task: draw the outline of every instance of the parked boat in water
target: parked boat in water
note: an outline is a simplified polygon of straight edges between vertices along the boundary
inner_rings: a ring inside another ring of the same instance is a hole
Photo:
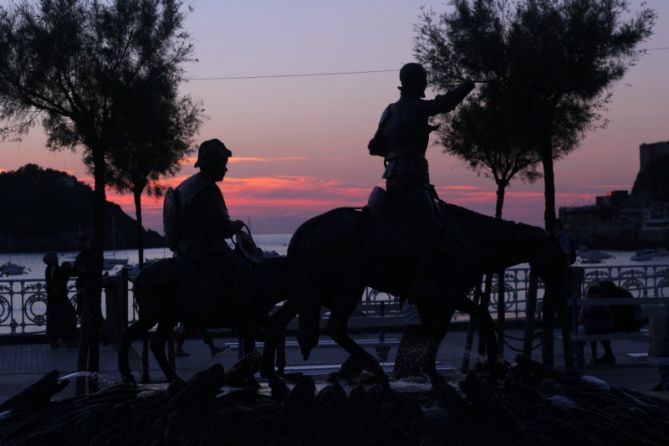
[[[128,260],[126,257],[125,259],[121,258],[117,259],[118,258],[113,258],[105,257],[104,259],[104,263],[103,270],[108,271],[118,266],[124,266],[128,264]]]
[[[632,257],[631,255],[630,260],[635,261],[648,261],[652,260],[655,254],[655,250],[649,249],[645,250],[643,250],[636,252]]]
[[[29,272],[25,266],[10,262],[9,260],[8,262],[0,266],[0,276],[15,276],[27,274]]]
[[[598,264],[603,262],[601,261],[614,257],[610,254],[606,253],[600,251],[592,250],[585,248],[581,248],[577,250],[577,255],[580,259],[580,264]]]
[[[669,257],[669,250],[662,248],[658,249],[657,249],[654,254],[654,257]]]

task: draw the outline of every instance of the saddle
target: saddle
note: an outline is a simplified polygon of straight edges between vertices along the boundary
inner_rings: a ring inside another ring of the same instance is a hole
[[[367,216],[368,222],[367,228],[368,254],[376,255],[384,257],[388,256],[405,258],[415,256],[416,250],[424,245],[426,241],[425,231],[421,231],[417,227],[416,222],[406,206],[382,188],[377,186],[372,191],[369,197],[367,205],[363,210]]]
[[[221,308],[232,304],[234,291],[233,280],[229,275],[220,274],[216,272],[216,268],[209,268],[207,265],[197,264],[188,259],[175,257],[175,271],[178,277],[179,288],[183,290],[182,301],[189,306],[197,305],[199,307],[209,308],[212,311],[217,311]]]
[[[475,237],[455,213],[450,210],[451,206],[441,201],[435,201],[435,212],[434,221],[420,221],[409,205],[378,186],[371,191],[367,205],[364,209],[368,217],[367,239],[369,243],[367,253],[373,256],[384,257],[393,256],[409,263],[425,260],[422,256],[433,259],[438,255],[442,260],[447,259],[455,265],[461,256],[465,255],[469,261],[479,262],[480,246]]]

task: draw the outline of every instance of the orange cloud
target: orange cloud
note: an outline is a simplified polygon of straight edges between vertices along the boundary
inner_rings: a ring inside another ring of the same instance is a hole
[[[267,163],[283,161],[301,161],[307,159],[303,157],[236,157],[234,156],[229,159],[229,162],[233,164],[237,163],[252,162],[263,163]]]
[[[344,180],[333,178],[321,178],[313,176],[259,176],[257,177],[227,177],[219,186],[224,195],[232,218],[245,220],[250,218],[255,222],[265,222],[265,227],[272,227],[271,221],[284,221],[283,227],[295,228],[299,223],[315,215],[336,207],[358,207],[366,204],[371,187],[348,184]],[[497,195],[494,190],[472,185],[449,185],[437,187],[438,194],[446,201],[489,215],[493,214]],[[544,195],[542,191],[525,191],[507,190],[505,197],[505,217],[540,224],[542,219]],[[162,198],[143,197],[143,210],[147,226],[159,230],[162,226]],[[556,197],[559,206],[593,202],[596,194],[577,192],[557,192]],[[120,194],[110,189],[107,193],[109,200],[118,204],[130,215],[134,216],[134,203],[130,194]],[[179,176],[160,181],[164,185],[174,187],[187,177]]]
[[[477,186],[469,185],[450,185],[446,186],[440,186],[437,188],[441,190],[456,191],[468,191],[481,190],[481,188]]]
[[[366,203],[370,188],[350,186],[337,179],[306,176],[269,176],[267,177],[249,177],[245,178],[227,177],[219,186],[224,195],[231,214],[234,218],[259,217],[257,216],[269,217],[273,215],[290,215],[306,217],[311,216],[331,208],[343,206],[361,206]],[[160,228],[160,217],[162,209],[162,198],[143,197],[143,210],[147,217],[147,226]],[[126,213],[134,216],[134,203],[131,194],[120,194],[111,189],[107,191],[108,200],[120,205]],[[164,185],[174,187],[187,177],[179,176],[160,181]]]
[[[284,157],[249,157],[234,156],[229,159],[229,164],[248,163],[268,163],[290,161],[301,161],[307,159],[303,157],[292,156]],[[180,161],[180,165],[194,165],[197,159],[196,155],[192,156],[186,157]]]

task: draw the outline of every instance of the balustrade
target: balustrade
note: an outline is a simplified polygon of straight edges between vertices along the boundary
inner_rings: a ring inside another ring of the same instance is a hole
[[[46,292],[44,280],[34,279],[1,279],[0,284],[0,336],[44,333],[46,328]],[[669,265],[645,265],[601,266],[600,265],[584,267],[584,280],[581,286],[581,295],[585,295],[588,288],[598,281],[609,280],[628,290],[636,297],[669,297]],[[530,272],[529,268],[512,268],[505,271],[504,282],[504,301],[505,315],[507,319],[525,319],[526,296],[529,292]],[[402,315],[399,297],[371,289],[365,289],[357,314],[361,316],[372,316],[395,317]],[[127,295],[128,303],[127,310],[129,323],[137,319],[137,310],[133,297],[133,282],[128,282]],[[494,277],[489,307],[492,314],[496,314],[499,304],[498,277]],[[72,280],[68,288],[68,298],[76,305],[76,288]],[[102,310],[106,315],[106,293],[103,289]],[[467,318],[465,314],[456,313],[455,320],[462,320]],[[539,282],[539,302],[543,293],[543,285]]]

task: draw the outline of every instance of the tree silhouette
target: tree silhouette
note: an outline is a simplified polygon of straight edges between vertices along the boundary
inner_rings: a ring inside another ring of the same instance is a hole
[[[178,96],[177,85],[170,77],[158,78],[145,82],[136,82],[125,98],[136,106],[124,117],[119,144],[125,145],[108,153],[111,183],[118,191],[132,193],[135,206],[138,242],[139,265],[141,269],[144,264],[143,232],[141,198],[145,190],[151,195],[161,195],[162,188],[158,182],[161,177],[175,175],[180,167],[180,161],[192,151],[192,139],[197,132],[202,121],[202,108],[188,96]]]
[[[0,7],[0,118],[4,123],[3,137],[19,136],[40,120],[47,134],[47,146],[53,150],[83,148],[83,158],[93,173],[95,195],[93,257],[94,290],[85,299],[78,370],[98,370],[96,327],[99,310],[103,251],[105,185],[109,182],[107,158],[111,151],[124,148],[122,126],[127,116],[137,104],[125,96],[138,81],[145,85],[155,78],[166,76],[178,82],[182,76],[181,64],[188,61],[193,48],[183,28],[182,2],[178,0],[41,0],[30,2],[25,0]]]
[[[446,152],[461,158],[477,173],[493,179],[497,187],[496,198],[495,216],[501,219],[506,189],[514,177],[518,176],[527,181],[532,182],[541,177],[536,168],[541,159],[533,152],[524,150],[517,142],[515,122],[507,112],[503,99],[490,96],[490,87],[482,86],[477,94],[469,96],[468,101],[461,105],[450,119],[449,125],[442,127],[440,131],[441,140]]]
[[[506,102],[507,112],[519,128],[517,144],[525,150],[534,152],[540,157],[543,168],[545,195],[545,226],[552,231],[555,219],[554,160],[562,158],[576,148],[586,132],[599,125],[604,125],[601,115],[610,97],[612,83],[621,78],[638,57],[637,45],[650,36],[656,17],[652,10],[644,9],[633,15],[627,0],[451,0],[452,11],[439,15],[426,11],[417,26],[416,57],[429,68],[431,84],[442,91],[463,78],[486,82],[490,89],[505,90],[499,97],[513,97],[513,101]]]

